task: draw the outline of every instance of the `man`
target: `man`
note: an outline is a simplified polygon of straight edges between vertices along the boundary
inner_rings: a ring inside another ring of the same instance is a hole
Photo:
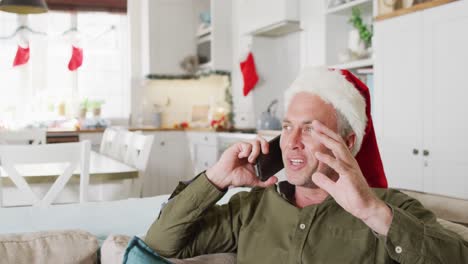
[[[324,68],[305,68],[286,93],[287,108],[280,142],[287,181],[276,185],[277,177],[272,177],[263,183],[257,179],[252,166],[260,152],[268,154],[268,142],[261,138],[248,143],[237,143],[226,150],[216,164],[198,177],[170,200],[148,232],[146,242],[162,255],[181,258],[217,252],[237,252],[237,263],[468,263],[468,243],[455,234],[445,230],[436,222],[435,216],[417,201],[395,190],[368,187],[387,187],[377,149],[370,116],[369,95],[366,87],[347,71],[328,70]],[[233,196],[227,205],[219,206],[215,205],[229,186],[253,186],[252,191],[239,193]]]

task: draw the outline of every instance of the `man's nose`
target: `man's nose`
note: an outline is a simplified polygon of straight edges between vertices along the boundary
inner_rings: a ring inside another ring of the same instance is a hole
[[[297,149],[295,148],[303,149],[304,147],[302,140],[302,131],[299,129],[295,129],[290,135],[288,143],[288,147],[292,149]]]

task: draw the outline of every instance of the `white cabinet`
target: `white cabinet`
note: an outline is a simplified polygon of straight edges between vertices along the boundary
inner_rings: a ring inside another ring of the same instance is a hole
[[[147,133],[154,135],[154,140],[148,167],[143,188],[143,194],[145,197],[163,194],[168,194],[173,191],[180,181],[188,180],[194,176],[190,168],[190,158],[188,148],[188,143],[185,136],[185,133],[180,131],[169,132],[165,131]]]
[[[432,9],[379,22],[375,24],[376,44],[376,59],[375,63],[376,83],[376,114],[380,121],[376,123],[385,170],[390,186],[464,198],[468,198],[468,178],[466,174],[468,167],[468,143],[465,139],[468,126],[464,119],[468,114],[464,101],[468,96],[464,67],[468,58],[468,34],[464,33],[468,24],[468,3],[463,0]]]
[[[193,172],[193,176],[207,169],[215,164],[217,160],[218,156],[218,147],[217,134],[214,132],[188,132],[187,137],[190,148],[190,153],[192,164]]]
[[[424,41],[423,39],[424,61],[423,75],[424,101],[428,103],[424,107],[424,122],[423,138],[424,146],[429,152],[426,158],[428,165],[425,169],[425,190],[441,194],[450,194],[459,197],[468,198],[468,142],[466,138],[468,109],[466,102],[468,95],[466,76],[466,64],[468,60],[468,1],[460,1],[425,11],[423,17]]]
[[[149,45],[150,65],[149,69],[151,74],[184,74],[179,64],[186,56],[195,54],[195,45],[194,14],[192,1],[180,0],[148,0],[149,8]]]
[[[232,8],[233,4],[232,1],[204,0],[194,0],[194,8],[195,26],[197,38],[197,42],[204,40],[209,49],[209,55],[210,61],[201,67],[205,70],[212,70],[231,71],[232,67]],[[210,13],[211,21],[210,27],[200,31],[198,30],[200,22],[199,18],[201,12],[205,12]]]
[[[376,41],[376,59],[375,64],[376,90],[383,92],[384,98],[376,98],[375,107],[382,109],[383,128],[378,133],[381,138],[380,143],[382,156],[386,173],[390,186],[413,190],[423,190],[423,171],[421,155],[423,128],[422,120],[423,114],[423,101],[422,71],[423,67],[422,34],[422,13],[416,13],[377,23],[375,27]],[[413,154],[413,150],[419,153]]]
[[[241,19],[239,20],[241,33],[244,34],[257,34],[267,36],[278,36],[287,33],[297,31],[299,30],[299,0],[240,0]]]

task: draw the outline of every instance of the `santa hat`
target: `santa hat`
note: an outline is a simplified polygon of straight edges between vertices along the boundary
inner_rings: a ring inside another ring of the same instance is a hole
[[[372,121],[370,107],[370,95],[368,87],[349,71],[343,70],[328,69],[324,67],[307,67],[302,70],[297,78],[285,93],[286,108],[294,95],[299,92],[303,91],[312,93],[318,96],[325,102],[330,104],[345,117],[357,137],[352,152],[359,164],[362,172],[370,187],[383,188],[387,188],[387,182],[383,168],[378,148]]]

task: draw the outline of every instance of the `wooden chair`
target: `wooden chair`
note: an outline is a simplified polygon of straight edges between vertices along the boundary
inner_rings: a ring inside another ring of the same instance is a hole
[[[45,207],[50,205],[58,196],[72,176],[74,171],[79,168],[80,174],[79,203],[86,202],[88,193],[89,177],[90,147],[91,145],[89,141],[81,141],[83,142],[37,145],[0,145],[0,157],[1,165],[4,171],[16,186],[26,197],[30,197],[33,206],[38,206]],[[40,172],[41,166],[51,166],[51,164],[58,165],[59,162],[60,165],[67,164],[66,166],[58,166],[63,172],[56,179],[44,197],[40,198],[33,192],[31,187],[18,170],[20,165],[34,166],[33,174]],[[2,181],[0,176],[0,206],[3,206]]]
[[[47,133],[45,129],[39,129],[34,128],[34,129],[11,130],[6,130],[0,131],[0,144],[32,144],[30,145],[46,144],[46,137]]]
[[[124,162],[129,165],[133,166],[141,171],[145,171],[148,164],[149,159],[152,146],[154,139],[154,135],[145,135],[138,131],[137,132],[133,132],[131,136],[127,136],[127,139],[129,142],[126,153],[125,152]]]
[[[100,146],[100,153],[113,158],[117,158],[118,148],[118,144],[120,135],[124,130],[120,128],[116,128],[110,127],[112,128],[106,128],[103,134]]]
[[[126,147],[125,155],[123,161],[128,165],[132,166],[138,169],[139,173],[138,179],[134,180],[132,185],[132,195],[138,197],[142,197],[143,193],[143,183],[145,182],[146,174],[146,168],[147,168],[154,139],[154,135],[145,135],[138,131],[135,132],[126,132],[128,133],[121,138],[125,141]]]

